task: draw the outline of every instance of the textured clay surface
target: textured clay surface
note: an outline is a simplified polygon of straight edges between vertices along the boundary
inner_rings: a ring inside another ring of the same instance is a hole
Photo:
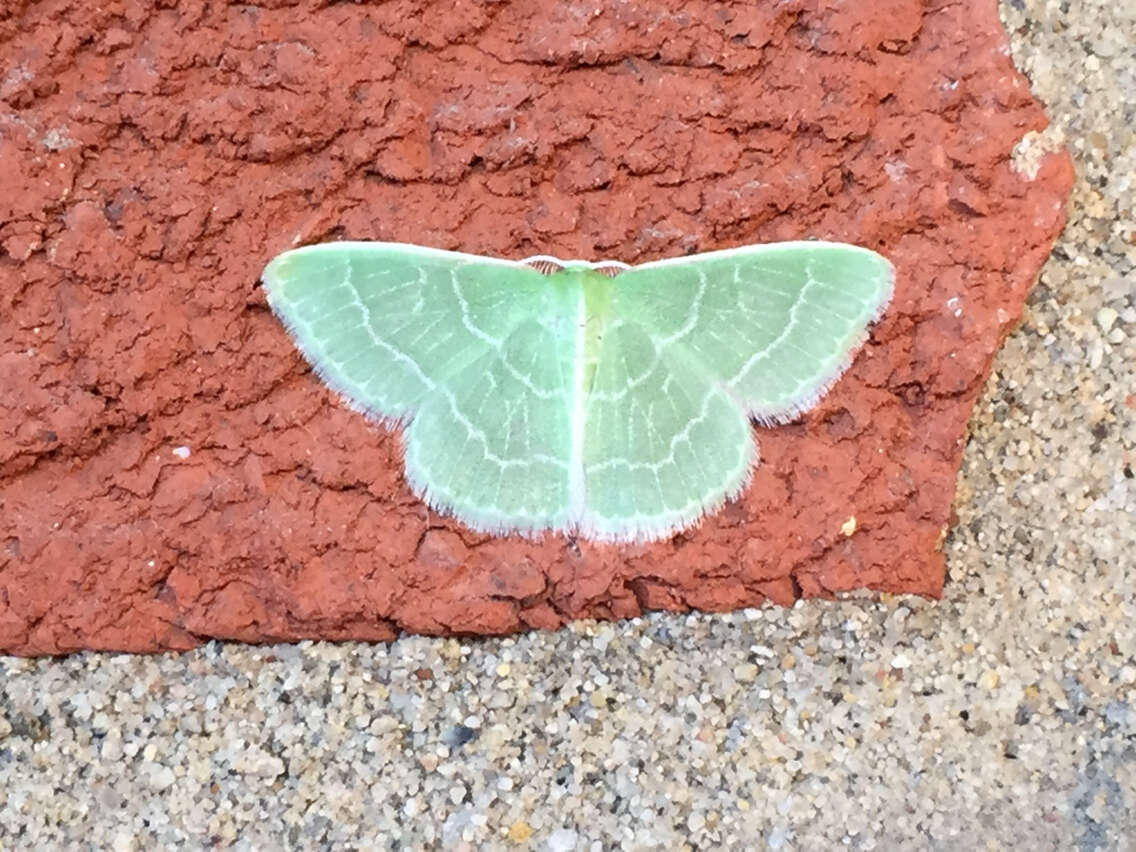
[[[863,588],[937,595],[944,579],[941,553],[969,413],[1000,341],[1019,319],[1025,294],[1061,225],[1072,171],[1064,154],[1044,157],[1032,180],[1010,167],[1015,143],[1046,120],[1010,63],[993,1],[925,2],[584,3],[178,4],[15,2],[0,17],[0,651],[35,655],[83,648],[184,649],[213,637],[258,641],[306,637],[388,639],[400,633],[496,633],[557,626],[574,617],[629,617],[649,608],[720,610]],[[550,536],[538,541],[480,537],[427,510],[403,483],[399,438],[342,407],[305,367],[257,287],[266,260],[296,244],[339,238],[398,240],[513,258],[538,253],[633,262],[754,242],[809,237],[853,241],[885,252],[900,270],[895,301],[844,381],[802,422],[758,433],[764,463],[744,496],[691,532],[651,546],[602,546]]]

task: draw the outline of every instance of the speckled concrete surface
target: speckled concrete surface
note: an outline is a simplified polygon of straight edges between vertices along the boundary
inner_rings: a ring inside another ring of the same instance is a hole
[[[976,415],[959,485],[958,526],[947,541],[950,579],[942,602],[864,598],[715,617],[662,616],[478,643],[410,638],[389,646],[211,647],[180,656],[142,657],[90,654],[59,660],[0,660],[0,849],[201,847],[404,848],[672,849],[688,847],[1136,849],[1136,521],[1136,315],[1134,191],[1136,180],[1136,13],[1104,0],[1076,4],[1011,0],[1002,7],[1016,56],[1054,120],[1056,131],[1022,143],[1022,164],[1064,134],[1078,165],[1070,222],[1032,297],[1024,326],[1008,340]]]

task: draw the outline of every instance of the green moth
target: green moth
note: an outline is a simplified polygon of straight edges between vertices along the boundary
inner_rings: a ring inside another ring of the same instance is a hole
[[[767,425],[789,421],[811,408],[839,377],[892,297],[893,265],[871,250],[839,243],[800,241],[749,246],[630,266],[610,260],[598,263],[541,256],[513,261],[396,243],[336,242],[289,250],[270,261],[262,276],[269,302],[317,373],[355,408],[384,423],[404,425],[405,479],[423,500],[473,529],[496,534],[557,532],[619,543],[667,538],[741,492],[759,458],[749,421]]]

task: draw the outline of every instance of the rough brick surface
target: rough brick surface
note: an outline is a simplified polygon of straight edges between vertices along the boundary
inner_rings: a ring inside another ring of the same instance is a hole
[[[753,3],[423,3],[83,3],[46,0],[0,12],[0,651],[31,655],[85,648],[184,649],[213,636],[256,641],[304,637],[389,639],[401,631],[487,633],[555,627],[574,617],[627,617],[648,608],[727,609],[863,587],[936,596],[944,579],[941,554],[967,419],[998,343],[1019,318],[1025,294],[1061,225],[1071,171],[1065,155],[1047,157],[1032,182],[1010,169],[1011,147],[1046,120],[1008,59],[993,1],[850,3],[820,0]],[[758,433],[764,463],[744,496],[691,532],[651,546],[613,547],[549,537],[539,541],[482,538],[427,510],[403,483],[399,439],[341,406],[304,366],[258,291],[257,274],[271,255],[296,244],[342,237],[406,241],[511,257],[540,253],[633,262],[760,241],[808,237],[848,240],[885,252],[900,270],[895,302],[845,380],[802,422]]]

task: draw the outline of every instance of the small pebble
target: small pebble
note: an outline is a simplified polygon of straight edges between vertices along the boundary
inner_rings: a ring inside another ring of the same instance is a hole
[[[754,681],[758,674],[759,670],[757,666],[751,663],[744,663],[734,667],[733,672],[734,678],[741,683],[750,683]]]
[[[508,828],[508,837],[512,842],[520,844],[525,843],[530,839],[533,834],[533,830],[527,823],[522,820],[517,820]]]
[[[1108,333],[1119,316],[1118,312],[1110,306],[1104,306],[1099,309],[1096,314],[1096,321],[1102,332]]]
[[[576,849],[579,838],[577,832],[571,829],[566,828],[562,828],[553,832],[548,838],[546,845],[548,852],[572,852]]]

